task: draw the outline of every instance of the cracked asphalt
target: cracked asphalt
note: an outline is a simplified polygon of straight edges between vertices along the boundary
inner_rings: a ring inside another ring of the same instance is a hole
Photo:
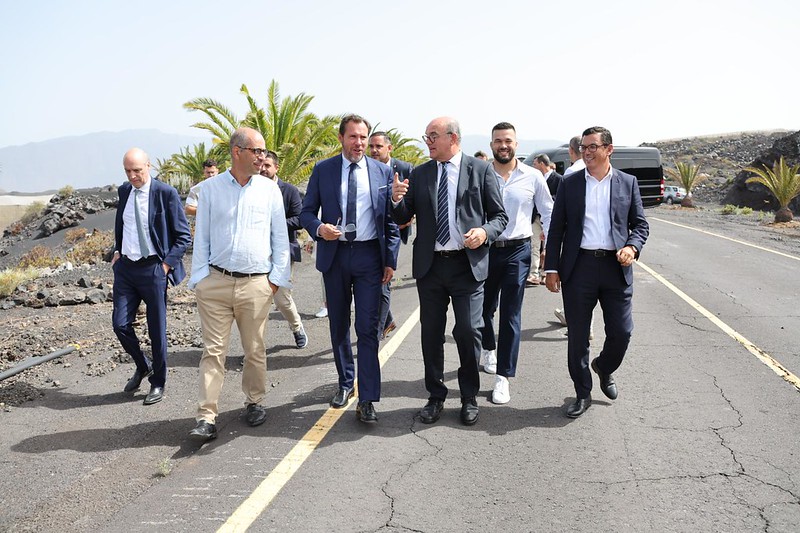
[[[578,420],[567,419],[563,412],[575,395],[566,369],[566,338],[552,313],[561,300],[541,287],[526,289],[519,370],[511,382],[511,403],[499,407],[487,401],[495,378],[482,373],[480,418],[473,428],[460,425],[456,382],[457,356],[451,337],[446,346],[446,379],[453,395],[436,425],[421,424],[414,415],[426,403],[418,325],[383,367],[383,400],[377,405],[379,424],[368,427],[358,424],[352,406],[252,525],[250,531],[468,532],[473,531],[739,531],[796,532],[800,526],[800,392],[643,269],[635,267],[634,335],[625,362],[615,375],[620,393],[613,403],[596,390],[592,407]],[[325,412],[337,379],[330,352],[326,320],[312,319],[320,300],[318,276],[307,260],[296,272],[296,297],[311,342],[305,350],[294,350],[286,323],[272,312],[269,337],[267,423],[254,429],[243,423],[238,360],[242,350],[234,340],[221,406],[220,438],[199,448],[187,439],[195,411],[198,349],[188,348],[173,355],[165,402],[147,408],[119,392],[132,369],[128,364],[94,380],[70,379],[69,369],[58,369],[63,387],[0,416],[0,488],[5,500],[0,510],[0,529],[14,531],[216,531]],[[668,221],[698,226],[800,258],[800,237],[675,209],[659,208],[647,211],[652,233],[641,260],[792,372],[800,375],[799,329],[800,261],[671,225]],[[411,246],[404,246],[391,306],[397,323],[407,320],[419,303],[410,272]],[[596,312],[594,354],[603,342],[602,313]],[[167,464],[170,472],[161,476],[158,464]]]

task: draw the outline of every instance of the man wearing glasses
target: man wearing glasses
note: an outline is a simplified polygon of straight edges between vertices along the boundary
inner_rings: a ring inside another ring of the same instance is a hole
[[[215,438],[217,434],[216,421],[219,397],[225,372],[224,363],[234,319],[240,334],[244,357],[242,388],[246,398],[245,421],[253,427],[266,421],[266,409],[262,404],[266,391],[266,362],[264,336],[271,300],[278,287],[290,287],[289,243],[282,195],[277,184],[259,173],[267,152],[264,139],[257,130],[239,127],[230,137],[231,168],[223,173],[205,180],[196,218],[192,272],[188,287],[195,289],[202,328],[204,350],[199,366],[201,392],[196,426],[189,435],[203,441]]]
[[[638,258],[649,233],[636,177],[611,168],[610,157],[614,150],[611,133],[603,127],[591,127],[583,132],[579,148],[586,168],[564,177],[554,204],[546,246],[545,267],[547,288],[554,293],[563,288],[564,311],[569,320],[568,351],[568,367],[576,393],[576,401],[567,408],[566,415],[572,419],[581,416],[591,405],[592,379],[590,369],[598,374],[601,391],[612,400],[617,399],[618,389],[612,375],[621,364],[629,344],[632,330],[633,261]],[[589,336],[593,309],[599,301],[603,312],[606,338],[599,356],[589,363]]]
[[[357,336],[358,369],[358,402],[356,413],[358,420],[364,423],[374,423],[378,420],[374,404],[380,400],[381,382],[378,355],[379,306],[381,299],[381,285],[389,283],[396,268],[400,240],[398,228],[389,215],[391,175],[389,167],[365,156],[370,126],[363,117],[353,114],[344,116],[340,124],[338,138],[342,147],[341,154],[317,163],[312,171],[299,221],[318,244],[316,267],[323,275],[327,300],[330,334],[338,377],[338,391],[329,404],[335,408],[344,408],[354,395],[355,366],[350,336],[350,302],[355,301],[355,328]]]
[[[417,215],[417,236],[414,246],[412,273],[416,280],[419,294],[422,349],[425,368],[425,384],[430,398],[418,415],[423,423],[434,423],[439,419],[448,390],[444,383],[444,342],[448,306],[452,300],[455,319],[453,333],[457,346],[460,362],[458,381],[462,405],[460,415],[463,425],[474,425],[479,417],[476,398],[480,385],[478,359],[480,355],[484,281],[487,277],[489,260],[489,246],[504,230],[508,221],[495,174],[489,163],[462,153],[460,126],[454,118],[441,117],[429,122],[424,137],[432,160],[413,169],[410,180],[394,179],[392,189],[392,214],[400,225]]]

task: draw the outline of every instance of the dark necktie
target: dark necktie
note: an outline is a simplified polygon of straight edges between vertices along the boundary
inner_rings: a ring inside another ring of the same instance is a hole
[[[346,225],[355,228],[357,223],[356,214],[356,203],[357,191],[356,172],[357,164],[352,162],[349,169],[346,214]],[[356,237],[356,230],[354,229],[353,231],[345,232],[345,236],[348,241],[353,241]]]
[[[436,239],[439,244],[444,245],[448,243],[450,239],[448,208],[448,190],[447,161],[441,164],[441,173],[439,181],[437,197],[437,226]]]
[[[137,229],[140,251],[142,257],[148,257],[150,254],[146,239],[141,217],[138,199],[139,195],[143,192],[139,189],[134,189],[134,202],[135,220]]]

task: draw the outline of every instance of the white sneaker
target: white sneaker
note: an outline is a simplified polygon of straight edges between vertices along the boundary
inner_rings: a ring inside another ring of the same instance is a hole
[[[318,318],[324,318],[328,316],[328,311],[327,307],[323,307],[314,315]]]
[[[496,350],[482,350],[481,354],[480,363],[486,373],[491,374],[495,374],[497,365]]]
[[[496,375],[496,379],[491,399],[494,404],[505,404],[510,401],[509,380],[505,377],[500,375]]]
[[[560,322],[562,326],[566,327],[567,325],[566,319],[564,313],[562,309],[554,309],[554,314],[556,317]]]

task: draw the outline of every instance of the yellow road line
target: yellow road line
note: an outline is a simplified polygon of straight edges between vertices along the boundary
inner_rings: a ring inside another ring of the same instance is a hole
[[[683,228],[695,231],[734,242],[740,244],[764,251],[785,257],[791,259],[800,261],[800,257],[788,254],[750,243],[748,242],[735,239],[722,235],[711,232],[686,225],[666,220],[656,217],[648,217],[648,220],[655,220]]]
[[[726,334],[741,344],[752,354],[779,376],[792,385],[800,392],[800,379],[771,356],[759,348],[753,343],[733,329],[700,304],[652,269],[644,264],[640,260],[637,264],[686,302],[697,311],[708,319]]]
[[[352,403],[356,401],[355,396],[344,409],[329,408],[312,427],[217,531],[222,532],[245,532],[252,524],[266,509],[286,484],[294,475]],[[389,340],[379,354],[379,361],[382,368],[419,321],[419,306]]]

